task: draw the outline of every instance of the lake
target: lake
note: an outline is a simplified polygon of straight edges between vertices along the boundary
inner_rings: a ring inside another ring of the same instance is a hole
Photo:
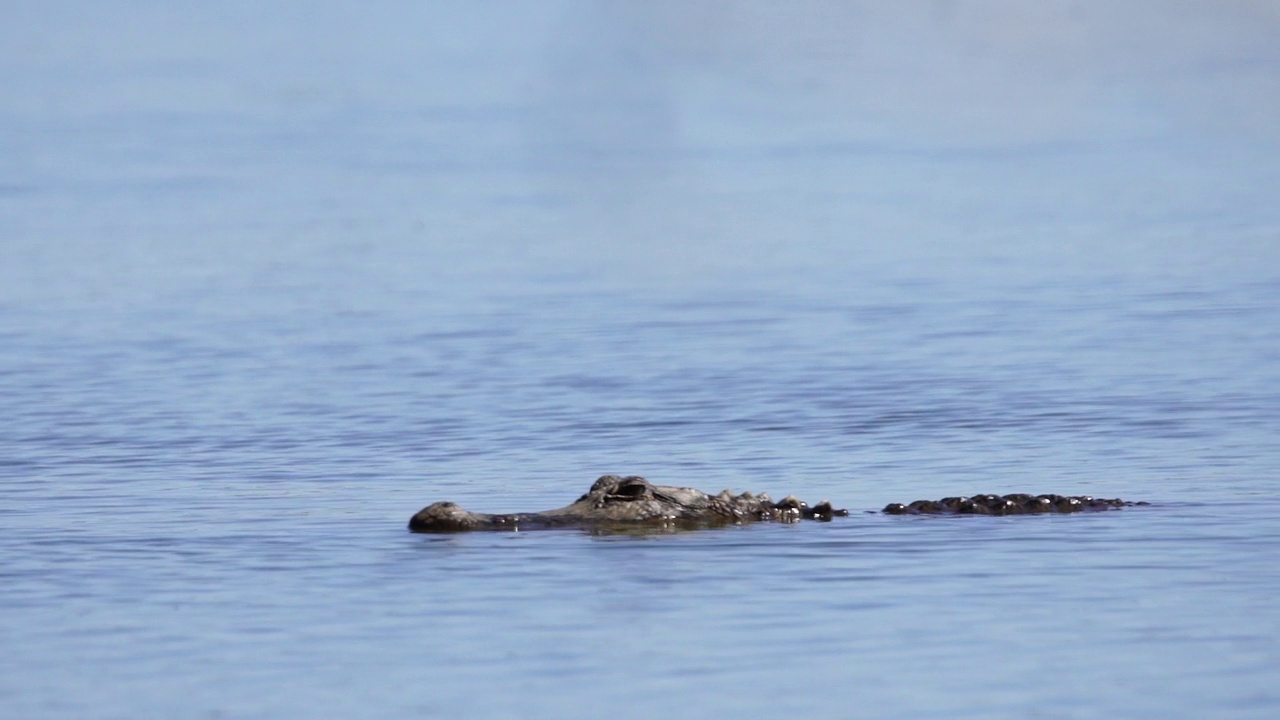
[[[1272,718],[1280,711],[1280,147],[1280,17],[1269,3],[1076,5],[804,3],[584,3],[333,4],[47,3],[11,10],[0,37],[0,303],[0,708],[21,718],[583,717]],[[605,535],[576,530],[424,536],[406,532],[408,517],[437,499],[485,512],[544,510],[568,504],[603,473],[642,474],[656,483],[828,500],[852,512],[829,523],[763,524],[693,532]],[[880,515],[887,502],[1019,490],[1121,497],[1150,505],[1074,516],[948,517]]]

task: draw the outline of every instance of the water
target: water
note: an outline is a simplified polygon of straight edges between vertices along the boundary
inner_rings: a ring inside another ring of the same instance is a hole
[[[1273,717],[1280,707],[1279,554],[1280,250],[1277,17],[1269,5],[1240,2],[1198,10],[1135,2],[1116,10],[928,5],[890,11],[862,5],[561,4],[326,7],[44,4],[12,11],[0,38],[0,366],[0,639],[0,708],[10,717],[618,717],[760,715],[823,717]],[[830,499],[857,512],[836,522],[647,536],[598,536],[576,531],[434,537],[406,533],[409,515],[440,498],[483,511],[537,510],[568,503],[604,472],[644,474],[656,482]],[[863,513],[895,501],[983,491],[1072,492],[1150,500],[1151,507],[1068,517],[916,518]]]

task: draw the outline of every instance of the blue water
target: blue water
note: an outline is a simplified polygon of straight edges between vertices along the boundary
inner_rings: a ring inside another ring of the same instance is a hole
[[[292,10],[248,4],[44,3],[8,11],[0,44],[0,713],[23,718],[585,717],[1273,718],[1280,709],[1280,161],[1280,17],[1265,3],[1072,9],[1066,5],[659,3],[311,4]],[[406,532],[407,517],[437,499],[488,512],[563,506],[604,473],[642,474],[659,483],[828,499],[855,512],[836,521],[643,536],[598,536],[576,531],[426,536]],[[929,518],[870,514],[890,501],[1014,490],[1146,499],[1150,506],[1074,516]]]

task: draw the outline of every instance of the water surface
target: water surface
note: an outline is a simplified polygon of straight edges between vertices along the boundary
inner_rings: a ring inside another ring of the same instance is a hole
[[[1147,2],[1074,14],[1062,6],[928,4],[902,11],[817,1],[784,13],[770,4],[564,4],[348,8],[48,4],[16,11],[0,38],[0,328],[0,638],[0,706],[15,717],[600,717],[804,715],[808,717],[1272,717],[1277,712],[1280,470],[1280,250],[1277,15],[1264,3],[1236,2],[1196,11]],[[411,513],[441,498],[486,512],[563,506],[608,472],[647,475],[653,482],[829,499],[854,511],[847,520],[672,534],[600,536],[578,531],[422,536],[404,530]],[[1017,490],[1147,499],[1149,507],[1062,517],[888,517],[867,510],[924,497]]]

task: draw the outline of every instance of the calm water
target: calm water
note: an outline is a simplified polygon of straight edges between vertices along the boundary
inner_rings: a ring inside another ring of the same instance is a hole
[[[0,710],[20,718],[587,717],[1274,717],[1280,710],[1280,139],[1280,17],[1270,4],[1237,2],[1174,11],[1157,2],[1075,13],[1069,6],[862,4],[568,3],[438,4],[410,13],[394,3],[264,10],[256,4],[41,4],[8,11],[0,42],[0,636]],[[441,498],[491,512],[562,506],[604,472],[643,474],[656,482],[825,498],[859,512],[836,522],[648,536],[596,536],[576,531],[419,537],[404,530],[411,513]],[[893,501],[988,491],[1086,493],[1149,500],[1152,506],[1086,516],[943,519],[864,514]]]

